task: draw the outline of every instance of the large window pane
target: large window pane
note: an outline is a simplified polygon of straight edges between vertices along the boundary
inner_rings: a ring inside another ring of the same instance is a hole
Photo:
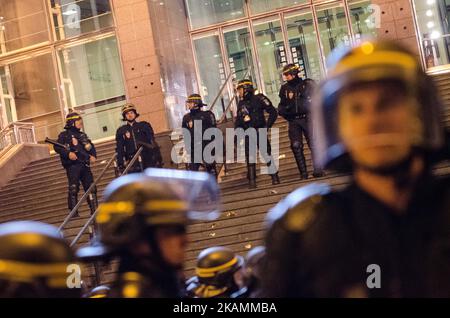
[[[204,37],[194,39],[195,58],[197,62],[199,73],[201,94],[205,102],[210,107],[215,98],[218,94],[220,89],[225,82],[226,76],[221,53],[218,34],[212,34]],[[214,107],[213,112],[214,110],[216,116],[221,116],[222,112],[222,107]],[[222,100],[218,102],[222,103]]]
[[[259,68],[262,74],[262,79],[265,89],[266,95],[271,99],[274,104],[277,104],[278,98],[278,93],[282,82],[281,69],[286,64],[287,60],[286,51],[284,45],[280,21],[277,19],[270,18],[257,21],[254,24],[256,43],[259,60]]]
[[[51,0],[53,19],[58,39],[63,39],[80,35],[84,33],[100,30],[113,25],[112,15],[110,5],[108,0]]]
[[[436,0],[432,1],[414,0],[416,11],[417,21],[419,29],[419,34],[426,64],[428,68],[442,65],[450,63],[450,0]]]
[[[349,31],[348,30],[344,7],[342,3],[337,4],[333,4],[322,6],[317,9],[317,15],[319,27],[319,33],[325,57],[329,55],[332,50],[341,45],[350,45]]]
[[[321,62],[321,57],[312,15],[311,11],[304,11],[299,13],[297,12],[286,16],[285,19],[287,29],[289,44],[293,62],[299,66],[301,70],[301,76],[305,78],[310,78],[319,81],[324,74]]]
[[[254,74],[255,67],[253,63],[251,38],[248,27],[241,27],[237,26],[237,27],[226,29],[224,31],[224,37],[229,65],[234,79],[238,81],[246,77],[251,79],[252,81],[256,82]]]
[[[48,27],[44,7],[44,1],[40,0],[0,0],[0,55],[12,51],[33,45],[48,41]]]
[[[192,29],[203,27],[210,25],[235,19],[241,18],[245,16],[244,1],[245,0],[185,0],[190,23]]]
[[[265,12],[277,9],[294,5],[303,4],[304,4],[310,1],[308,0],[250,0],[251,13],[256,14]]]
[[[125,94],[120,60],[115,36],[72,47],[60,49],[58,54],[62,72],[62,80],[64,88],[66,103],[69,107],[90,114],[84,119],[86,132],[90,133],[91,138],[96,139],[112,135],[119,124],[120,112],[117,108],[118,104],[125,99]]]
[[[352,27],[356,42],[358,41],[363,37],[377,37],[376,21],[377,22],[374,15],[374,11],[372,7],[372,1],[364,0],[354,0],[349,2],[349,8]]]
[[[43,140],[47,137],[56,137],[58,131],[62,126],[59,99],[58,97],[54,66],[51,54],[48,53],[17,62],[2,68],[1,74],[2,79],[1,83],[2,89],[1,94],[7,111],[8,121],[16,120],[34,122],[36,130],[36,136],[39,141]]]
[[[60,106],[57,91],[57,85],[54,73],[54,66],[51,54],[49,53],[14,63],[9,66],[11,74],[12,84],[14,91],[14,96],[18,120],[39,116],[48,113],[59,110]]]

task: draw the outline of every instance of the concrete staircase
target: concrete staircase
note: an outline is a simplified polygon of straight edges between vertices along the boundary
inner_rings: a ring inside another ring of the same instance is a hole
[[[192,275],[198,253],[205,248],[216,245],[228,246],[240,254],[244,254],[253,247],[262,244],[264,233],[264,219],[267,211],[288,194],[302,185],[315,181],[329,183],[334,188],[344,187],[350,181],[346,175],[328,174],[323,178],[300,181],[298,171],[289,144],[287,133],[287,123],[280,118],[275,125],[280,131],[279,152],[281,185],[272,186],[270,176],[260,174],[258,168],[257,189],[248,190],[245,164],[227,164],[227,173],[221,181],[223,212],[222,216],[214,222],[196,223],[191,225],[188,230],[190,242],[186,263],[186,275]],[[0,222],[15,220],[36,220],[59,226],[67,214],[67,183],[65,172],[56,155],[48,159],[33,162],[22,170],[15,179],[0,190]],[[93,168],[94,177],[98,176],[115,151],[113,141],[97,145],[98,159]],[[435,77],[446,105],[445,124],[450,128],[450,74],[443,74]],[[64,235],[71,241],[90,215],[86,202],[80,209],[81,217],[70,221],[64,230]],[[114,170],[110,168],[98,186],[99,201],[101,199],[104,188],[114,177]],[[110,281],[116,265],[113,261],[112,265],[104,268],[103,281]],[[436,168],[436,174],[450,174],[450,163],[445,163]],[[312,166],[310,152],[306,147],[308,170],[312,173]],[[90,236],[86,233],[77,245],[87,244]]]

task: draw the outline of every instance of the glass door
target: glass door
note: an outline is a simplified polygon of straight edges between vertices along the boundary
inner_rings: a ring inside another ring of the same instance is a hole
[[[320,51],[312,13],[309,9],[298,12],[295,12],[285,15],[285,23],[287,30],[287,34],[289,45],[289,55],[291,53],[292,61],[300,67],[301,71],[300,75],[304,78],[310,78],[319,81],[324,75],[324,68],[322,64]]]
[[[322,6],[316,8],[319,32],[320,39],[322,47],[322,50],[325,60],[331,52],[336,48],[342,45],[350,46],[351,44],[349,31],[344,7],[343,3],[339,2],[337,3],[333,3]]]
[[[274,105],[278,104],[278,94],[282,81],[281,71],[283,66],[287,64],[286,50],[283,38],[283,34],[281,24],[278,16],[275,16],[255,21],[253,24],[258,60],[258,66],[265,93]]]
[[[224,85],[227,77],[227,73],[224,65],[220,42],[219,33],[215,30],[213,33],[203,34],[200,36],[194,36],[193,41],[193,45],[195,56],[198,75],[198,80],[200,88],[200,93],[203,98],[204,103],[208,104],[208,108],[211,107],[222,86]],[[218,119],[222,115],[226,100],[226,95],[219,102],[223,104],[223,107],[214,107],[212,110]]]
[[[255,68],[253,58],[253,49],[252,40],[248,26],[246,25],[239,25],[224,29],[223,31],[224,43],[226,51],[227,59],[233,78],[238,81],[246,77],[256,83]]]

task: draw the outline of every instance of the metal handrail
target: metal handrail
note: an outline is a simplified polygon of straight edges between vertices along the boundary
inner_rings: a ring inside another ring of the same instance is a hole
[[[63,222],[59,227],[57,230],[62,231],[67,224],[72,218],[78,210],[83,202],[84,202],[96,186],[101,180],[105,174],[107,170],[111,165],[115,159],[117,154],[113,154],[113,155],[104,168],[101,173],[97,178],[90,186],[88,189],[67,216]]]
[[[71,248],[72,247],[76,244],[84,233],[88,228],[93,221],[94,221],[99,209],[97,208],[96,210],[91,216],[80,230],[77,235],[72,241],[70,244]],[[123,172],[120,176],[127,174],[129,170],[135,163],[140,156],[143,150],[143,147],[140,147]]]
[[[4,127],[0,132],[0,151],[12,145],[28,142],[31,143],[36,143],[35,131],[34,124],[29,122],[13,122]],[[28,129],[31,134],[30,138],[23,138],[22,133],[24,129]],[[5,142],[3,141],[9,138],[10,139]]]
[[[211,111],[215,106],[215,105],[219,99],[228,83],[229,80],[233,74],[231,72],[227,77],[219,91],[212,103],[209,109],[207,110]]]
[[[232,105],[235,99],[236,99],[236,103],[238,103],[237,96],[238,98],[238,95],[235,91],[230,101],[222,115],[218,122],[219,123],[223,123],[226,119],[226,114],[229,112]],[[245,78],[250,75],[251,67],[249,67],[244,75],[244,79]]]

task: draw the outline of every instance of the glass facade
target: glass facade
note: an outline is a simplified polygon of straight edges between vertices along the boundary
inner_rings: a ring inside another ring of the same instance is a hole
[[[419,38],[425,64],[427,68],[431,68],[440,66],[450,64],[450,0],[414,0],[415,11],[416,15],[416,20],[419,31]]]
[[[0,3],[0,56],[20,49],[44,43],[50,40],[49,36],[48,23],[45,10],[44,1],[40,0],[2,0]]]
[[[55,32],[58,39],[64,39],[81,35],[89,32],[96,31],[113,26],[113,22],[111,8],[108,0],[98,0],[94,1],[88,0],[51,0],[51,10]]]
[[[0,102],[2,121],[2,126],[15,121],[34,122],[38,141],[42,141],[46,137],[55,138],[64,125],[64,119],[69,110],[76,110],[84,115],[84,129],[93,140],[113,136],[120,123],[120,107],[125,99],[125,92],[117,41],[115,34],[110,4],[109,0],[53,0],[49,1],[35,0],[1,0],[0,5]]]
[[[293,0],[285,0],[211,1],[203,1],[194,7],[194,0],[186,0],[194,53],[197,63],[197,69],[201,92],[206,100],[212,101],[219,91],[225,78],[231,76],[234,84],[246,75],[256,84],[258,91],[266,94],[277,106],[279,89],[283,82],[281,71],[283,66],[289,63],[296,63],[301,68],[301,76],[311,78],[318,81],[326,74],[326,58],[333,49],[340,45],[349,45],[360,40],[364,36],[376,36],[375,26],[371,20],[373,12],[372,1],[366,0],[327,1]],[[216,114],[221,114],[220,103],[215,108]],[[209,43],[210,50],[205,52],[206,43]],[[221,23],[223,17],[228,17],[225,23]]]
[[[245,0],[201,0],[203,1],[195,0],[186,0],[186,4],[190,25],[192,29],[203,27],[223,22],[241,18],[246,16]]]

